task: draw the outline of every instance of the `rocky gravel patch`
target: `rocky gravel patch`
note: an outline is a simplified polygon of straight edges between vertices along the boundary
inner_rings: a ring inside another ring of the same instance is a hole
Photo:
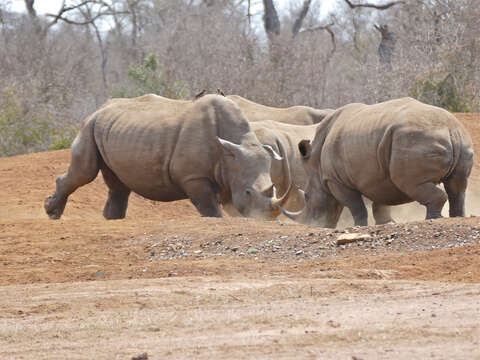
[[[352,227],[341,230],[336,229],[308,228],[301,226],[295,231],[295,226],[279,223],[279,227],[283,229],[277,233],[269,233],[254,231],[248,231],[226,234],[210,234],[197,237],[168,236],[164,237],[154,234],[146,235],[143,240],[144,249],[151,261],[160,261],[185,258],[234,257],[290,261],[294,259],[301,261],[321,258],[349,256],[353,253],[362,253],[369,255],[386,252],[398,252],[425,251],[437,249],[458,247],[471,243],[480,241],[480,220],[466,219],[441,219],[416,222],[363,227]]]

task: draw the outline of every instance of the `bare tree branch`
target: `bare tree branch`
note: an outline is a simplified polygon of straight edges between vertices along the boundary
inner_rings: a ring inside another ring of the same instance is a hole
[[[335,23],[329,23],[329,24],[322,26],[317,26],[309,28],[305,28],[300,30],[299,33],[309,32],[313,32],[321,30],[324,30],[328,32],[330,36],[332,44],[332,49],[329,54],[327,58],[328,63],[336,50],[336,46],[335,35],[331,28],[334,24]]]
[[[350,8],[353,9],[358,7],[362,7],[373,8],[380,10],[385,10],[393,6],[400,4],[405,4],[405,1],[392,1],[386,4],[382,5],[377,5],[369,3],[358,4],[354,4],[349,0],[345,0],[345,1]]]
[[[311,0],[304,0],[303,6],[300,12],[293,25],[292,30],[292,36],[295,37],[298,33],[301,28],[303,22],[309,10],[309,8],[311,4]]]
[[[304,28],[300,30],[299,29],[299,33],[310,32],[312,32],[320,30],[325,30],[331,33],[331,31],[330,27],[334,25],[334,23],[330,23],[326,25],[324,25],[316,26],[308,28]]]
[[[108,87],[106,74],[107,64],[108,58],[107,49],[105,45],[101,36],[101,33],[95,21],[91,21],[90,23],[94,30],[99,45],[102,62],[101,61],[102,77],[104,88],[105,93]],[[80,7],[80,11],[86,19],[92,19],[91,9],[88,7],[86,7],[86,14]]]
[[[329,33],[331,39],[332,47],[326,57],[322,67],[324,75],[322,78],[320,88],[320,94],[321,102],[324,104],[325,100],[327,77],[327,73],[328,75],[327,69],[332,59],[337,47],[336,45],[335,34],[331,28],[334,24],[333,22],[326,25],[307,28],[301,29],[298,33],[313,32],[323,30]]]
[[[105,16],[112,16],[120,13],[120,12],[110,13],[112,12],[107,12],[103,13],[99,13],[97,14],[93,17],[84,21],[77,21],[69,19],[65,17],[63,17],[57,14],[46,14],[46,16],[55,18],[54,22],[56,23],[59,20],[63,21],[69,24],[78,25],[85,25],[92,24],[99,18]],[[127,12],[121,12],[121,13],[125,14],[129,13]]]
[[[69,6],[65,6],[65,0],[63,0],[61,9],[55,14],[48,13],[44,15],[54,19],[48,23],[47,28],[49,28],[54,25],[60,20],[70,24],[77,25],[85,25],[90,24],[97,19],[104,16],[112,16],[120,14],[128,14],[128,11],[117,11],[113,9],[111,5],[104,1],[100,0],[85,0],[75,5]],[[89,20],[85,21],[76,21],[68,18],[63,15],[74,10],[80,9],[90,4],[93,5],[99,5],[103,8],[107,8],[107,11],[99,11],[94,17]],[[33,0],[24,0],[27,1],[35,1]]]

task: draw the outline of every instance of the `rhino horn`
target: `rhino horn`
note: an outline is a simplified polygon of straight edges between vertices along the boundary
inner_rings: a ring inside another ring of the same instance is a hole
[[[287,200],[290,193],[294,187],[291,182],[289,186],[289,187],[285,193],[279,198],[272,200],[272,206],[274,207],[278,207],[284,204],[286,200]]]
[[[242,149],[241,145],[236,144],[227,140],[217,137],[217,139],[223,150],[226,151],[227,154],[234,156],[238,153],[242,151]]]
[[[289,160],[287,156],[286,150],[281,142],[278,143],[280,154],[280,158],[282,159],[284,166],[284,177],[288,183],[289,185],[287,189],[283,195],[279,198],[275,199],[271,202],[273,207],[277,207],[284,204],[285,202],[288,198],[290,194],[290,193],[294,187],[291,174],[290,171],[290,167]]]
[[[276,152],[270,145],[268,145],[262,144],[263,148],[270,154],[273,159],[278,160],[283,160],[283,157]]]
[[[304,203],[304,207],[306,205],[305,196],[305,191],[297,187],[296,191],[297,189],[297,191],[300,195]]]
[[[281,206],[278,206],[278,207],[283,214],[289,218],[295,221],[299,221],[298,220],[302,213],[302,210],[295,212],[291,212],[285,209]]]

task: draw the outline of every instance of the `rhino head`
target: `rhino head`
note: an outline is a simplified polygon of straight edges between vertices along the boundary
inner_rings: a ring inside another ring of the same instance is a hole
[[[278,206],[284,203],[287,198],[291,188],[287,191],[279,198],[277,198],[276,189],[273,184],[270,175],[271,161],[282,160],[280,155],[274,151],[272,147],[268,145],[262,145],[253,133],[249,136],[245,136],[242,142],[238,144],[222,139],[218,138],[218,142],[221,149],[221,172],[222,182],[230,191],[230,196],[221,200],[223,204],[228,206],[232,205],[241,215],[248,217],[259,217],[267,219],[274,219],[280,212]]]
[[[312,154],[312,148],[309,140],[302,140],[298,146],[302,157],[305,170],[307,174],[308,182],[303,194],[305,207],[300,211],[296,212],[290,212],[279,206],[284,215],[293,220],[300,223],[328,228],[335,228],[337,224],[343,207],[333,196],[329,191],[327,183],[322,180],[322,176],[320,162],[320,152]]]

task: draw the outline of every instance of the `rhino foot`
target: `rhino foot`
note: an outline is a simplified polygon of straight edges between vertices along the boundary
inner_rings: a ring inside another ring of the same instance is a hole
[[[45,199],[44,206],[45,210],[50,219],[54,219],[55,220],[60,218],[63,213],[66,203],[66,199],[64,200],[60,199],[55,195],[50,195]]]

